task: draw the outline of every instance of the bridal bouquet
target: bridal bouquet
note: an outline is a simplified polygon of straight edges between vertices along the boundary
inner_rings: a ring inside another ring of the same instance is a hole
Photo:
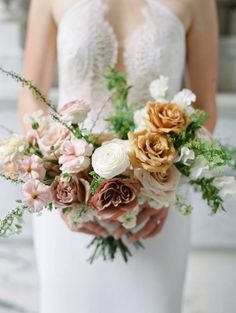
[[[121,226],[127,229],[128,237],[136,227],[137,219],[143,205],[147,204],[157,210],[164,207],[173,207],[185,216],[191,214],[193,208],[187,202],[184,196],[184,186],[190,185],[200,192],[211,209],[212,214],[224,209],[224,197],[236,194],[236,182],[234,177],[223,176],[223,168],[234,165],[229,151],[214,140],[203,125],[207,118],[204,112],[193,108],[192,104],[196,101],[196,97],[190,90],[184,89],[172,98],[169,97],[168,78],[162,76],[150,84],[150,100],[145,104],[128,103],[129,89],[125,77],[112,68],[106,73],[107,85],[111,95],[109,100],[112,106],[112,114],[106,118],[110,129],[107,133],[97,134],[82,127],[90,109],[88,104],[81,99],[66,104],[59,110],[29,81],[12,72],[2,71],[30,89],[36,97],[50,108],[50,116],[45,116],[41,110],[25,117],[25,122],[31,126],[31,130],[25,135],[11,134],[0,145],[0,159],[2,166],[2,177],[13,182],[22,184],[22,199],[17,201],[17,207],[0,220],[0,236],[4,237],[18,232],[22,229],[23,215],[26,212],[41,214],[44,210],[58,210],[66,219],[72,229],[82,228],[84,224],[95,220],[103,224]],[[116,252],[120,251],[126,262],[131,254],[129,248],[122,239],[116,241],[111,230],[111,234],[108,238],[95,237],[90,246],[94,245],[95,249],[90,261],[93,262],[96,257],[101,256],[105,259],[114,259]],[[133,244],[138,249],[144,246],[138,241]]]

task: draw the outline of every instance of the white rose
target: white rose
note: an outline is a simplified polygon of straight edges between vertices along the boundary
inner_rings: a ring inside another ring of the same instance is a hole
[[[160,78],[155,80],[151,82],[149,89],[151,95],[157,102],[164,103],[168,101],[168,83],[169,79],[167,77],[161,76],[160,77]]]
[[[197,179],[201,178],[209,173],[210,168],[209,167],[206,163],[206,161],[202,158],[198,159],[196,159],[192,168],[191,169],[190,177],[193,179]]]
[[[148,118],[147,114],[146,107],[145,107],[141,109],[136,111],[134,114],[134,121],[136,128],[136,130],[141,130],[146,128],[145,119],[146,118]]]
[[[128,229],[132,229],[136,226],[137,222],[137,217],[139,213],[139,209],[137,209],[133,211],[130,211],[121,216],[118,220],[122,225],[124,228]]]
[[[189,149],[190,148],[184,147],[181,148],[181,153],[179,157],[175,160],[176,164],[178,162],[182,162],[184,165],[189,166],[191,165],[191,160],[192,162],[195,158],[195,154],[194,151]]]
[[[194,113],[194,108],[192,107],[192,103],[196,101],[196,96],[191,90],[187,89],[183,89],[183,90],[176,94],[177,95],[173,98],[172,103],[174,103],[180,106],[187,111],[187,113],[191,115],[192,114]]]
[[[84,101],[76,100],[77,101],[73,101],[66,104],[59,110],[59,112],[61,115],[62,120],[68,123],[77,124],[83,122],[86,118],[90,109],[89,105],[85,102]]]
[[[127,147],[124,141],[120,140],[113,140],[115,141],[108,142],[104,144],[100,147],[96,149],[92,156],[92,165],[95,172],[101,177],[106,179],[110,179],[114,177],[123,173],[130,165],[129,158],[127,152]]]
[[[220,188],[220,196],[224,198],[225,197],[229,195],[235,195],[236,193],[236,181],[234,177],[233,176],[227,177],[223,176],[225,177],[216,177],[214,180],[214,184],[219,190]]]
[[[25,148],[27,143],[24,137],[25,136],[14,134],[12,134],[12,135],[5,139],[0,145],[0,162],[4,164],[8,162],[11,162],[16,160],[20,157],[23,156],[23,152]]]

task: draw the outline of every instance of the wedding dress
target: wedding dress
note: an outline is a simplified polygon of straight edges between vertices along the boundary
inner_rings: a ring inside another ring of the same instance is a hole
[[[41,292],[41,313],[181,313],[182,292],[184,281],[190,234],[190,219],[181,216],[171,208],[169,215],[161,234],[152,239],[144,241],[145,250],[139,251],[133,250],[133,256],[127,265],[118,257],[113,263],[100,260],[91,265],[86,261],[92,252],[85,249],[92,237],[81,233],[75,233],[69,230],[57,212],[46,212],[40,217],[34,217],[35,248],[39,272]],[[59,94],[59,105],[75,99],[83,99],[89,102],[92,109],[84,125],[89,128],[96,122],[95,131],[102,131],[107,127],[104,119],[109,111],[109,106],[101,108],[108,96],[104,83],[104,72],[109,65],[115,66],[117,59],[118,43],[114,31],[106,19],[106,13],[109,8],[102,0],[80,0],[65,13],[59,23],[58,34]],[[166,7],[157,0],[147,0],[143,9],[145,23],[126,40],[124,58],[129,84],[134,86],[130,94],[130,100],[143,103],[150,98],[148,88],[151,81],[162,75],[168,76],[172,94],[178,92],[181,86],[185,62],[185,32],[182,22]]]

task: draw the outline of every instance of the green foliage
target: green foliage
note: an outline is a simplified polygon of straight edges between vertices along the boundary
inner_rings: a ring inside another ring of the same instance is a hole
[[[8,237],[15,234],[19,234],[21,232],[23,225],[24,221],[23,220],[23,215],[26,208],[24,205],[22,205],[21,201],[18,201],[19,205],[14,209],[7,213],[7,215],[1,219],[0,220],[0,237]]]
[[[191,166],[188,166],[184,164],[181,162],[177,162],[174,164],[175,166],[179,171],[179,172],[185,176],[189,177],[189,176],[191,172]]]
[[[208,115],[203,111],[198,109],[196,109],[194,113],[190,116],[190,118],[196,129],[201,127],[208,119]]]
[[[91,176],[92,176],[91,188],[92,193],[95,193],[96,191],[99,187],[103,178],[101,177],[93,171],[88,174]]]
[[[110,129],[118,135],[120,139],[128,139],[128,132],[134,130],[135,126],[133,116],[133,111],[137,104],[128,105],[128,97],[129,91],[132,87],[127,85],[127,81],[124,75],[120,74],[116,69],[112,68],[108,68],[105,76],[107,85],[107,89],[113,93],[111,98],[112,102],[112,112],[111,116],[106,119],[110,125]]]
[[[190,141],[184,145],[190,149],[194,150],[196,157],[202,157],[206,160],[206,164],[207,164],[212,167],[219,167],[226,166],[233,167],[232,156],[227,150],[216,141],[209,142],[203,141],[199,139],[194,139]]]
[[[208,178],[205,177],[194,180],[191,180],[190,183],[194,188],[197,191],[202,193],[202,198],[207,201],[207,203],[212,210],[211,212],[212,214],[216,214],[219,210],[225,211],[223,204],[224,202],[220,195],[220,191],[214,184],[214,177]]]
[[[175,208],[176,208],[179,213],[185,216],[188,216],[192,214],[193,209],[191,205],[187,205],[185,202],[185,200],[181,195],[177,195],[176,198]]]

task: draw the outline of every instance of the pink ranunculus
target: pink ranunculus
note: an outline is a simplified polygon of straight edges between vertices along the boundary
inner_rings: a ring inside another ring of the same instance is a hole
[[[42,181],[45,177],[46,171],[43,164],[42,160],[36,155],[31,155],[33,156],[27,156],[22,159],[24,160],[19,161],[19,172],[24,180],[31,179],[39,179]]]
[[[51,203],[52,199],[50,189],[51,188],[47,186],[43,184],[43,183],[36,179],[31,179],[26,182],[23,186],[23,204],[29,208],[34,213],[42,211],[45,206]]]
[[[61,153],[63,153],[62,154],[59,159],[59,164],[61,164],[61,171],[64,172],[73,174],[74,173],[78,173],[83,171],[89,167],[90,163],[90,155],[91,157],[93,151],[93,147],[92,145],[87,143],[84,139],[79,139],[73,138],[73,139],[65,141],[63,145]]]
[[[74,124],[78,124],[84,121],[86,118],[90,109],[89,105],[85,102],[80,100],[76,100],[65,104],[60,110],[59,112],[63,121]]]
[[[38,140],[39,147],[41,151],[45,157],[55,158],[59,156],[60,154],[61,148],[64,141],[70,138],[70,134],[69,130],[65,127],[57,123],[52,123],[47,132],[45,133],[43,137]]]
[[[76,175],[72,175],[70,180],[67,180],[60,176],[57,176],[54,181],[51,187],[51,192],[53,200],[53,202],[56,208],[61,209],[73,206],[74,204],[78,205],[80,203],[87,203],[90,195],[90,187],[89,183],[85,179],[77,177]]]

